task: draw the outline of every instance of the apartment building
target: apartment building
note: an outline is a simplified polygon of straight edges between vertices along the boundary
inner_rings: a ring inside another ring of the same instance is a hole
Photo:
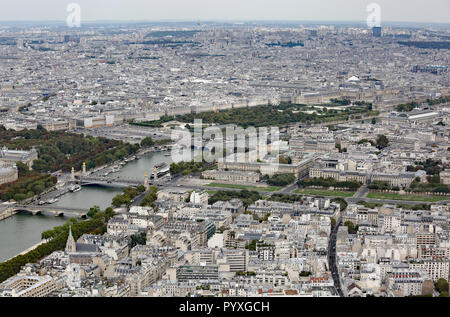
[[[388,282],[388,286],[395,296],[413,296],[422,295],[422,288],[424,281],[421,273],[417,271],[403,270],[394,270],[390,275]]]
[[[419,259],[409,262],[409,269],[414,270],[425,272],[435,282],[441,278],[449,280],[450,268],[450,259],[439,259]]]
[[[53,278],[49,276],[25,275],[17,275],[10,278],[1,284],[0,285],[0,297],[44,297],[57,290],[59,287]]]

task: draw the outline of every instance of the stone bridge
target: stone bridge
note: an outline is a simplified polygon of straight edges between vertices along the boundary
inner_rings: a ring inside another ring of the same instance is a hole
[[[98,185],[108,187],[116,187],[123,188],[133,186],[145,185],[145,179],[129,178],[110,177],[94,176],[79,176],[75,178],[75,182],[81,185]]]
[[[88,210],[79,208],[74,208],[62,207],[47,205],[38,206],[34,205],[17,205],[12,208],[17,212],[21,211],[30,213],[34,215],[39,215],[39,214],[52,216],[59,217],[63,217],[87,218]]]

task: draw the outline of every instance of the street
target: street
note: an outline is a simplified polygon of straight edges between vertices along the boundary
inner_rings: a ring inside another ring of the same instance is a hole
[[[330,239],[328,249],[328,263],[330,271],[331,271],[335,287],[340,297],[344,296],[342,291],[341,288],[340,282],[339,275],[336,264],[336,238],[338,229],[341,224],[341,220],[337,222],[335,227],[332,231],[330,235]]]

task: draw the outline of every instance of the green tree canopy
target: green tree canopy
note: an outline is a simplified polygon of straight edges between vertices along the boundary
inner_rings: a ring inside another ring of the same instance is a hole
[[[380,149],[386,148],[388,146],[389,142],[388,138],[384,135],[378,135],[376,142],[377,147]]]
[[[154,144],[154,142],[152,138],[151,137],[147,137],[143,139],[140,144],[141,144],[142,147],[152,147]]]

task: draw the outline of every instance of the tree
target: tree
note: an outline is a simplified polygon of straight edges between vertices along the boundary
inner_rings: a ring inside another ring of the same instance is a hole
[[[433,175],[430,179],[430,183],[437,184],[441,183],[440,182],[440,176],[437,174]]]
[[[249,250],[254,251],[256,250],[256,244],[259,242],[257,241],[259,240],[255,239],[253,240],[244,247]]]
[[[376,118],[373,118],[371,122],[374,126],[375,125],[377,121]]]
[[[92,218],[98,213],[101,211],[99,206],[95,205],[97,206],[95,206],[91,208],[90,209],[88,213],[87,212],[88,217]]]
[[[139,193],[136,188],[130,187],[128,187],[123,190],[123,194],[130,198],[130,200],[136,197]]]
[[[369,189],[380,190],[386,190],[391,189],[391,187],[388,182],[382,181],[372,181],[368,186]]]
[[[308,271],[303,271],[299,273],[299,276],[306,277],[310,276],[312,273]]]
[[[292,159],[290,157],[284,156],[280,156],[279,159],[279,163],[282,164],[292,164]]]
[[[141,203],[141,206],[152,206],[152,208],[154,204],[153,204],[157,199],[157,194],[158,188],[155,186],[151,186],[145,196]]]
[[[228,201],[235,198],[240,199],[243,203],[245,207],[247,207],[252,204],[256,201],[264,198],[256,191],[241,190],[243,191],[217,191],[213,196],[209,198],[208,202],[209,204],[213,204],[218,201]]]
[[[136,191],[137,189],[138,193],[142,193],[146,191],[144,190],[146,190],[144,185],[138,185],[136,188]]]
[[[343,224],[348,227],[348,233],[351,234],[356,234],[359,228],[359,226],[354,226],[353,222],[347,221]]]
[[[112,205],[115,207],[119,207],[123,205],[130,205],[131,203],[131,198],[124,194],[119,194],[114,197],[112,201]]]
[[[285,186],[295,181],[296,178],[295,175],[291,174],[276,174],[267,180],[267,183],[272,186]]]
[[[388,146],[389,142],[388,138],[384,135],[378,135],[376,142],[377,147],[380,149],[386,148]]]
[[[19,161],[17,163],[16,161],[17,170],[18,168],[18,173],[19,177],[25,176],[29,175],[30,172],[28,166],[25,164]]]
[[[142,232],[137,234],[131,235],[130,240],[130,248],[132,248],[137,245],[145,245],[146,243],[146,233],[144,232]]]
[[[436,284],[436,289],[442,294],[443,292],[447,292],[448,295],[449,287],[449,283],[443,278],[442,278],[438,280]]]
[[[147,137],[143,139],[140,144],[143,147],[152,147],[154,144],[154,142],[152,138],[151,137]]]
[[[336,219],[332,217],[330,219],[331,223],[331,227],[333,230],[336,226]]]

